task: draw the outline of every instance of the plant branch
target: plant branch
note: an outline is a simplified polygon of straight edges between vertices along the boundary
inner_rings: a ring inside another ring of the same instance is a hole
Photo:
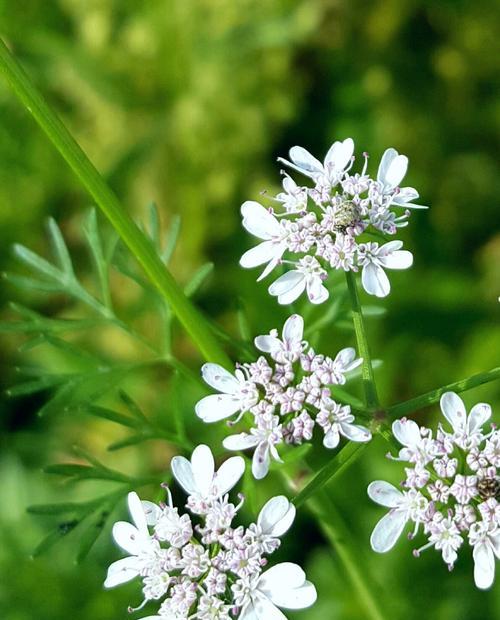
[[[115,194],[106,183],[81,148],[43,98],[21,66],[8,49],[4,42],[0,39],[0,70],[17,96],[69,165],[142,267],[150,280],[169,304],[183,326],[206,360],[219,363],[226,366],[230,364],[228,358],[221,348],[206,321],[184,294],[162,261],[153,244],[124,209]]]
[[[359,355],[363,358],[362,371],[362,378],[365,395],[366,405],[368,409],[378,409],[379,403],[377,391],[371,359],[362,312],[355,276],[354,272],[348,271],[346,275],[347,284],[351,306],[353,323],[355,331]]]
[[[392,406],[387,409],[388,416],[397,418],[414,412],[437,402],[438,402],[442,394],[448,391],[462,392],[495,380],[500,379],[500,367],[497,367],[492,370],[477,374],[465,379],[446,385],[404,402]]]

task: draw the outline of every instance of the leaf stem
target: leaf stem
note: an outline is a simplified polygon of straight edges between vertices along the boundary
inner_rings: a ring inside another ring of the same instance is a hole
[[[471,377],[437,388],[419,396],[409,400],[392,406],[387,409],[387,416],[397,418],[414,412],[437,402],[438,402],[442,394],[448,391],[462,392],[487,383],[496,380],[500,379],[500,367],[496,367],[488,371],[476,374]]]
[[[226,366],[230,365],[228,357],[221,348],[206,321],[184,294],[158,255],[152,243],[123,208],[115,194],[105,182],[90,160],[43,98],[21,66],[0,38],[0,70],[17,96],[75,173],[144,270],[150,280],[170,305],[173,311],[206,360],[219,363]]]
[[[351,306],[353,324],[355,331],[359,355],[363,358],[362,369],[362,378],[365,395],[366,405],[368,409],[377,409],[379,406],[379,402],[372,364],[361,306],[354,272],[349,271],[345,273]]]

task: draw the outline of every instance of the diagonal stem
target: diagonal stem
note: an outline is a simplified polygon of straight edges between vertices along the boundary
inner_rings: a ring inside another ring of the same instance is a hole
[[[379,402],[367,337],[355,276],[354,272],[348,271],[346,275],[347,284],[351,306],[353,323],[355,331],[359,355],[363,358],[362,373],[362,378],[365,395],[366,405],[368,409],[377,409],[379,406]]]
[[[448,391],[462,392],[495,380],[500,379],[500,367],[497,367],[492,370],[477,374],[465,379],[446,385],[404,402],[392,406],[387,409],[387,416],[397,418],[414,412],[437,402],[438,402],[442,394]]]
[[[206,360],[216,362],[226,366],[230,365],[229,359],[219,345],[207,322],[184,294],[162,261],[148,237],[142,232],[120,203],[116,195],[106,183],[84,152],[71,135],[62,122],[51,109],[18,62],[0,38],[0,70],[17,96],[75,173],[141,266],[151,281],[165,299]]]

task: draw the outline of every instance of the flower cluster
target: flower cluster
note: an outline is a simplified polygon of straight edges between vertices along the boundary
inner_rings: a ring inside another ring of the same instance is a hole
[[[457,552],[466,541],[472,549],[475,584],[482,589],[490,588],[494,580],[495,556],[500,559],[500,432],[493,424],[485,433],[483,426],[491,416],[491,406],[482,403],[475,405],[467,416],[463,400],[453,392],[446,392],[441,399],[441,409],[452,430],[447,430],[440,424],[435,437],[430,429],[418,426],[414,421],[403,419],[394,422],[392,426],[393,434],[403,446],[396,460],[409,462],[401,491],[385,481],[376,481],[370,484],[368,493],[372,500],[392,510],[377,523],[371,537],[371,547],[378,552],[388,552],[394,545],[409,521],[414,523],[411,540],[421,528],[429,541],[414,552],[415,557],[425,549],[432,547],[441,552],[443,559],[451,571],[457,558]]]
[[[142,620],[234,620],[265,620],[285,618],[278,608],[299,609],[312,605],[316,599],[316,588],[307,580],[301,568],[293,563],[285,562],[266,569],[267,559],[280,545],[279,538],[292,526],[296,508],[283,496],[274,497],[264,505],[256,521],[247,528],[233,525],[233,521],[243,502],[242,495],[238,506],[230,502],[228,492],[240,479],[244,471],[244,460],[240,457],[231,457],[215,472],[213,455],[207,446],[201,445],[194,450],[190,461],[182,457],[173,457],[171,467],[174,477],[188,494],[187,507],[191,514],[179,514],[168,491],[168,503],[156,504],[140,500],[134,492],[128,495],[128,504],[133,523],[119,522],[112,527],[115,542],[130,556],[115,562],[109,567],[105,587],[113,587],[137,577],[142,579],[144,602],[137,610],[150,601],[162,601],[157,614]]]
[[[390,291],[390,284],[384,269],[405,269],[411,267],[413,258],[410,252],[402,249],[402,241],[387,241],[385,236],[396,234],[397,229],[407,225],[411,208],[426,208],[412,203],[420,196],[413,187],[399,187],[408,167],[408,159],[392,148],[386,150],[380,162],[376,180],[367,175],[368,154],[364,153],[364,164],[360,173],[352,173],[354,144],[351,138],[332,144],[322,164],[303,147],[295,146],[290,151],[290,161],[279,158],[282,163],[312,180],[315,187],[299,186],[288,174],[284,173],[283,190],[273,199],[281,205],[279,213],[254,201],[247,201],[242,206],[243,226],[253,235],[262,240],[260,244],[244,253],[239,263],[246,268],[267,265],[258,280],[264,278],[279,264],[292,265],[290,269],[269,286],[269,293],[277,297],[280,304],[290,304],[306,290],[310,303],[321,304],[330,295],[323,283],[327,278],[329,269],[348,271],[362,271],[362,284],[367,293],[384,298]],[[372,238],[383,238],[382,246]]]
[[[234,375],[217,364],[209,363],[202,366],[202,375],[205,381],[220,393],[207,396],[196,404],[196,413],[205,422],[214,422],[238,414],[232,425],[239,421],[247,411],[253,416],[252,426],[249,431],[227,437],[222,444],[229,450],[242,450],[255,447],[252,465],[254,478],[261,479],[268,473],[271,457],[280,462],[277,446],[282,443],[298,444],[311,440],[315,424],[321,428],[324,434],[323,442],[326,448],[335,448],[339,443],[341,435],[353,441],[366,442],[371,439],[371,432],[366,428],[355,423],[349,405],[342,405],[334,401],[329,386],[345,384],[345,374],[362,364],[352,347],[340,351],[334,359],[316,353],[303,338],[304,323],[302,317],[296,314],[288,318],[284,325],[281,340],[276,329],[255,339],[255,346],[270,357],[260,356],[255,362],[238,365]]]

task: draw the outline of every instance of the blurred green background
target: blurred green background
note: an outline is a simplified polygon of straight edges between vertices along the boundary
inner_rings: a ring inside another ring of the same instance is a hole
[[[416,258],[412,271],[393,275],[387,315],[368,324],[373,355],[385,363],[376,373],[384,403],[393,403],[499,364],[500,338],[500,173],[500,6],[496,1],[350,0],[115,0],[0,0],[0,32],[132,214],[143,219],[149,201],[157,202],[165,230],[176,213],[182,217],[181,236],[171,267],[180,283],[208,259],[216,264],[213,276],[197,295],[197,304],[231,334],[237,334],[236,309],[245,307],[252,336],[279,325],[287,313],[267,297],[265,284],[255,284],[256,272],[242,273],[236,263],[252,242],[239,225],[239,204],[279,187],[278,155],[285,155],[292,144],[301,144],[321,158],[333,140],[353,136],[358,152],[370,151],[372,173],[383,150],[391,145],[410,157],[409,184],[418,188],[429,211],[415,213],[402,238]],[[173,448],[158,441],[106,455],[106,445],[123,436],[122,429],[87,416],[58,413],[39,419],[36,412],[51,395],[46,393],[1,401],[0,505],[0,617],[6,620],[105,620],[126,617],[126,607],[141,600],[134,584],[108,593],[101,588],[107,564],[118,557],[107,530],[84,562],[75,565],[72,537],[33,561],[28,556],[54,521],[26,515],[28,504],[94,497],[102,488],[96,483],[74,487],[40,473],[47,464],[71,460],[71,445],[79,443],[113,466],[135,472],[165,471]],[[365,494],[367,482],[380,477],[397,482],[402,472],[382,458],[388,447],[376,439],[356,465],[340,477],[330,489],[387,618],[477,620],[500,617],[500,585],[483,594],[473,587],[471,563],[464,548],[453,574],[432,550],[417,560],[411,556],[411,543],[402,540],[392,554],[377,557],[369,549],[368,536],[383,511],[370,503]],[[45,219],[50,214],[60,223],[84,281],[91,269],[82,241],[82,215],[92,202],[4,83],[0,83],[0,257],[3,270],[18,270],[10,248],[17,241],[46,254]],[[323,539],[313,520],[303,511],[280,554],[300,562],[317,585],[320,599],[314,608],[292,616],[307,620],[364,618],[364,611],[336,556]],[[174,396],[170,372],[157,370],[127,380],[127,389],[158,419],[177,406],[187,418],[192,441],[210,441],[210,431],[192,424],[192,407],[201,393],[193,388]],[[54,371],[68,368],[66,359],[47,347],[19,353],[20,338],[4,337],[0,381],[5,389],[17,381],[14,367],[28,363]],[[0,294],[6,319],[12,316],[6,301],[19,299],[49,316],[86,316],[63,296],[26,295],[3,283]],[[144,353],[112,329],[87,342],[106,359],[128,360]],[[135,308],[137,290],[117,282],[115,293],[124,312],[154,339],[147,309]],[[497,382],[465,394],[465,402],[490,401],[500,422],[500,388]],[[333,351],[354,339],[348,330],[332,329],[322,334],[321,352]],[[196,372],[201,361],[179,329],[176,333],[176,354]],[[271,476],[258,492],[257,504],[276,491],[281,479]],[[437,410],[420,412],[419,420],[435,423]]]

